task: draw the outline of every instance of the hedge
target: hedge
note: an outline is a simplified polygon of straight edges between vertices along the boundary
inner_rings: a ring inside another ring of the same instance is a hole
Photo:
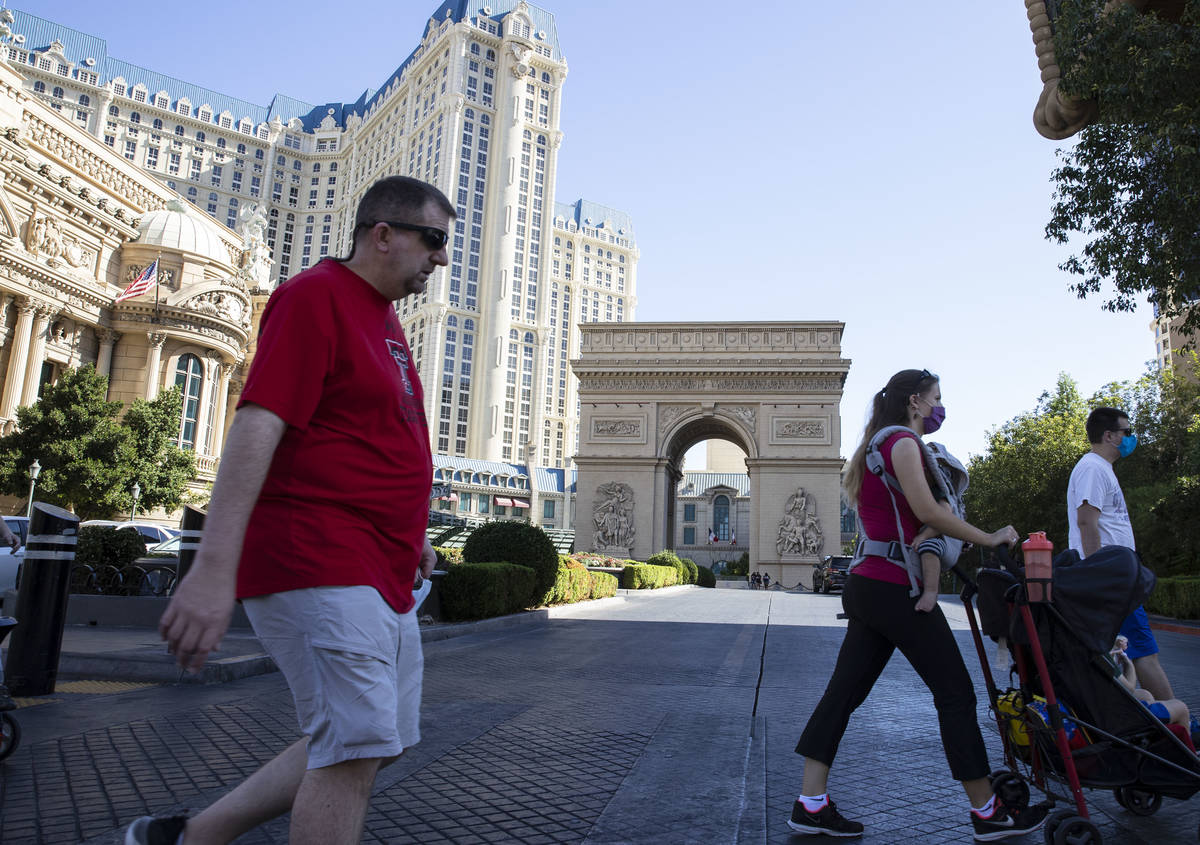
[[[562,566],[558,569],[554,589],[549,603],[553,604],[572,603],[589,599],[592,595],[593,585],[591,575],[585,567],[580,564],[578,569],[567,566]]]
[[[454,621],[488,618],[517,612],[527,607],[537,581],[537,573],[531,568],[503,562],[461,563],[451,567],[439,585],[442,610],[447,619]]]
[[[75,563],[95,567],[110,565],[122,568],[147,553],[146,543],[135,528],[129,527],[119,529],[109,526],[88,526],[80,528],[76,549]]]
[[[686,567],[688,574],[686,582],[688,584],[698,584],[698,565],[692,560],[688,558],[681,558],[682,564]]]
[[[674,569],[677,574],[677,583],[682,584],[690,583],[689,578],[689,571],[680,558],[672,550],[663,550],[651,556],[647,561],[647,565],[668,567]]]
[[[501,561],[528,567],[535,571],[536,577],[525,606],[538,606],[552,602],[559,564],[559,556],[551,539],[539,526],[517,521],[492,521],[474,530],[467,539],[462,550],[463,562],[473,563]]]
[[[701,587],[715,588],[716,578],[714,574],[710,568],[703,566],[698,566],[698,573],[696,583]]]
[[[679,583],[679,571],[675,567],[643,564],[626,566],[623,571],[621,581],[622,589],[651,589],[674,585]]]
[[[462,548],[453,548],[434,546],[433,548],[437,557],[436,569],[444,571],[450,568],[449,567],[463,562]]]
[[[1143,602],[1146,610],[1153,613],[1180,619],[1193,620],[1200,619],[1200,577],[1195,576],[1159,577],[1155,591]]]
[[[591,598],[595,599],[615,596],[617,591],[619,582],[617,577],[611,573],[599,572],[589,572],[592,582]]]

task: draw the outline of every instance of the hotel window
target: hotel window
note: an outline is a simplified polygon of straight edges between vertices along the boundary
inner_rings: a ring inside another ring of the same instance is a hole
[[[684,522],[696,522],[696,504],[684,504]]]
[[[543,503],[543,518],[548,519],[555,519],[555,510],[556,502],[553,500],[545,500]]]
[[[695,545],[696,530],[694,526],[685,526],[683,530],[683,545]]]
[[[124,157],[129,160],[134,160],[136,151],[137,143],[134,141],[126,141],[125,146]]]
[[[147,97],[147,93],[145,89],[139,88],[135,88],[133,91],[133,99],[137,102],[146,102]]]
[[[189,353],[180,357],[177,365],[175,383],[182,391],[183,405],[178,444],[181,448],[194,451],[196,444],[196,428],[199,417],[203,369],[200,360],[196,355]]]

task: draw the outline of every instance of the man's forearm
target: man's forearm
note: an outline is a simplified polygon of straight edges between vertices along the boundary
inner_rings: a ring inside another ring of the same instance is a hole
[[[206,520],[207,527],[197,558],[198,565],[223,567],[236,572],[250,514],[259,496],[276,448],[286,429],[286,423],[272,412],[255,405],[246,405],[236,413],[226,441]]]
[[[1080,536],[1080,540],[1084,558],[1088,557],[1098,551],[1101,545],[1100,533],[1097,525],[1085,523],[1079,524]]]

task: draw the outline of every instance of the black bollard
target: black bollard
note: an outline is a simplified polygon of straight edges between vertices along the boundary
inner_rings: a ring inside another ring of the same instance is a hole
[[[34,501],[15,612],[18,623],[13,632],[5,666],[5,679],[12,695],[46,695],[54,692],[62,641],[73,564],[75,558],[79,518],[65,509]]]
[[[179,564],[175,585],[176,589],[190,568],[194,560],[195,554],[200,545],[204,523],[207,515],[206,511],[185,504],[180,524],[181,537],[180,542]]]

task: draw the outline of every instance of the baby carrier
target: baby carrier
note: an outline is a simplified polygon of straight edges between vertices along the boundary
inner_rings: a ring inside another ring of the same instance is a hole
[[[918,581],[921,573],[920,552],[932,552],[940,558],[942,571],[948,571],[955,565],[962,551],[963,540],[942,536],[925,541],[916,549],[903,542],[904,533],[895,494],[903,492],[894,474],[887,471],[881,448],[888,438],[899,432],[913,432],[905,426],[895,425],[883,428],[873,436],[868,446],[865,459],[867,469],[882,480],[890,498],[896,520],[898,541],[886,541],[869,538],[862,523],[861,516],[857,516],[859,539],[849,571],[869,556],[884,558],[907,571],[911,587],[910,596],[920,595]],[[969,482],[966,468],[939,443],[925,442],[917,436],[916,441],[921,449],[934,497],[947,502],[953,513],[961,519],[966,518],[963,497]]]

